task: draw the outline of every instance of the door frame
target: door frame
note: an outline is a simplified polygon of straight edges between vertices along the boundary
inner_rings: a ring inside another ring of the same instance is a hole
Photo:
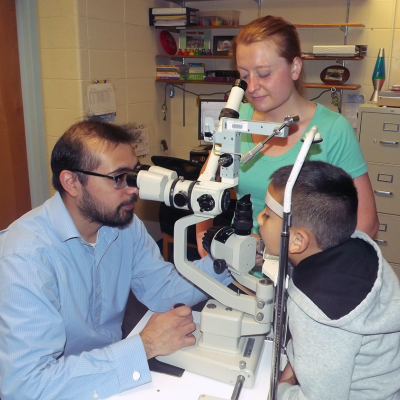
[[[49,198],[50,194],[48,180],[48,172],[46,148],[46,142],[44,124],[39,49],[38,30],[36,1],[28,0],[15,0],[20,64],[25,130],[26,146],[28,165],[31,202],[33,208],[40,205]]]

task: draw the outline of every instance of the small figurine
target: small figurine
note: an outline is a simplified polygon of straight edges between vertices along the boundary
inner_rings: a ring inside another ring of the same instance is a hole
[[[206,56],[206,52],[204,48],[201,50],[201,56]]]
[[[179,47],[177,55],[181,56],[184,55],[184,54],[180,48]]]
[[[194,50],[192,49],[190,49],[189,54],[189,56],[194,56]]]
[[[183,54],[184,55],[186,56],[189,55],[189,54],[186,48],[185,47]]]
[[[207,56],[211,56],[212,54],[211,49],[208,49],[206,56],[207,54]]]
[[[197,49],[196,47],[194,55],[199,56],[200,54],[198,47]]]

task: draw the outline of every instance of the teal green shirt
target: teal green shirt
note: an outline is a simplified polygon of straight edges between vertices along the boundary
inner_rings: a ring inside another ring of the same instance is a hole
[[[310,130],[313,125],[317,125],[323,139],[321,143],[312,145],[306,160],[318,160],[327,162],[342,168],[351,175],[353,179],[362,175],[367,172],[367,166],[354,131],[352,127],[345,117],[318,104],[315,114],[303,135]],[[262,211],[265,206],[264,198],[270,181],[270,175],[280,167],[294,163],[302,145],[300,140],[284,154],[273,157],[259,153],[247,163],[240,165],[239,178],[239,183],[236,189],[238,199],[250,192],[253,205],[253,233],[258,233],[257,215]],[[252,149],[254,145],[251,134],[241,134],[241,153],[245,153]],[[243,103],[240,109],[240,119],[251,120],[255,109],[248,103]]]

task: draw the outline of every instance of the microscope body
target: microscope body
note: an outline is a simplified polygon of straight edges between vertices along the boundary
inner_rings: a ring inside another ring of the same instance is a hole
[[[187,230],[190,226],[214,217],[227,210],[230,199],[229,189],[237,185],[239,177],[239,163],[248,161],[259,151],[268,140],[275,136],[285,138],[288,134],[288,126],[299,121],[297,116],[286,117],[284,123],[280,125],[276,123],[238,120],[239,115],[238,111],[246,86],[246,82],[238,80],[233,87],[227,103],[220,116],[219,125],[215,128],[212,118],[205,118],[205,140],[214,143],[206,168],[197,181],[186,181],[173,171],[158,167],[151,167],[146,171],[140,171],[135,179],[141,199],[164,201],[168,206],[192,211],[193,214],[179,219],[174,225],[174,254],[175,266],[182,275],[212,297],[208,302],[201,314],[201,321],[194,334],[196,338],[196,345],[182,349],[168,356],[156,357],[161,361],[235,385],[240,376],[244,379],[244,386],[250,388],[254,385],[257,366],[266,334],[270,332],[274,307],[275,289],[272,281],[267,278],[259,279],[249,273],[255,264],[256,240],[251,234],[252,219],[250,215],[250,229],[245,228],[239,223],[213,233],[207,250],[214,259],[214,268],[228,268],[234,278],[242,285],[254,292],[253,296],[233,291],[193,265],[187,258]],[[240,137],[242,132],[266,135],[266,139],[244,155],[240,154]],[[221,182],[214,181],[219,167]]]
[[[270,332],[273,309],[274,287],[269,279],[259,279],[249,273],[255,263],[256,239],[250,235],[252,223],[252,214],[250,210],[249,227],[247,232],[238,232],[233,226],[223,227],[214,234],[210,241],[209,253],[215,260],[223,260],[233,277],[242,285],[254,292],[254,296],[235,292],[197,268],[187,258],[187,230],[190,226],[214,217],[227,209],[229,205],[232,183],[209,181],[186,181],[177,176],[176,172],[157,167],[151,167],[146,171],[142,171],[138,174],[137,181],[141,198],[162,201],[173,207],[189,210],[194,213],[175,222],[174,233],[174,254],[175,266],[182,275],[212,297],[201,312],[201,321],[194,333],[197,345],[182,349],[172,355],[156,357],[161,361],[235,385],[238,375],[245,376],[244,387],[252,388],[255,382],[257,366],[266,334]]]

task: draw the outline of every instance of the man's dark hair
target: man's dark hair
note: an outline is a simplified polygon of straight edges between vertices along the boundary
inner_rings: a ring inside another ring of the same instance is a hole
[[[66,193],[59,179],[60,173],[64,170],[74,170],[78,169],[86,171],[93,171],[99,167],[100,163],[100,157],[88,147],[88,142],[104,144],[106,150],[111,147],[116,147],[121,144],[129,144],[133,145],[138,139],[139,135],[130,125],[118,125],[105,122],[88,120],[79,122],[73,125],[63,134],[54,147],[51,156],[52,182],[55,189],[62,195]],[[80,183],[85,186],[88,176],[81,173],[76,173]]]
[[[354,232],[357,222],[357,213],[358,201],[357,192],[352,177],[342,169],[326,162],[316,161],[306,161],[303,166],[294,186],[292,194],[292,226],[300,228],[307,228],[314,234],[318,246],[323,250],[333,247],[349,239]],[[285,187],[292,169],[293,165],[288,165],[277,170],[270,177],[274,189],[282,193],[282,202]]]

